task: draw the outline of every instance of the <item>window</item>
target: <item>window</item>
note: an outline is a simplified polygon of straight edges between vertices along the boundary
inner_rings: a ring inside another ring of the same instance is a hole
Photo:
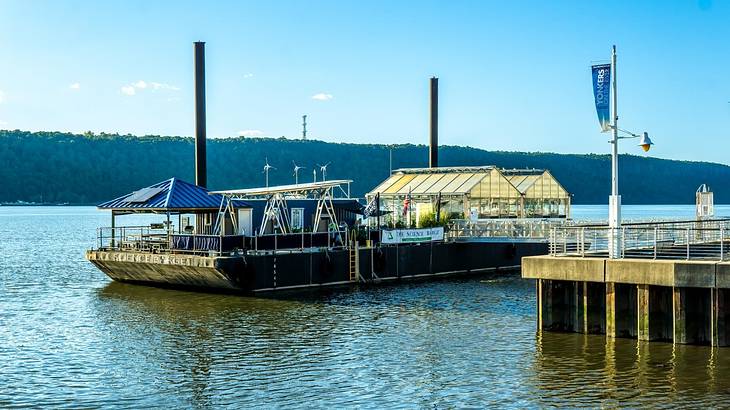
[[[304,208],[291,208],[291,230],[299,230],[303,229],[303,222]]]

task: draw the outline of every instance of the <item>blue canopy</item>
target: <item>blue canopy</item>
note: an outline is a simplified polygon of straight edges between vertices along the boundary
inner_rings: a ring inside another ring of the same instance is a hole
[[[127,211],[177,211],[216,210],[220,207],[222,196],[217,194],[210,194],[207,189],[176,178],[169,179],[109,201],[97,205],[97,209],[103,209]],[[233,205],[238,208],[249,207],[245,202],[235,200]]]

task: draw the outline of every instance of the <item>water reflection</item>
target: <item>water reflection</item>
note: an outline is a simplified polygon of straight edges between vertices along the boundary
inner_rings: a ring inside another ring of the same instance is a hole
[[[164,381],[151,394],[164,397],[172,387],[189,392],[189,404],[203,406],[220,404],[273,402],[282,405],[310,404],[341,407],[365,402],[377,407],[398,404],[415,407],[439,404],[444,406],[516,403],[529,403],[529,395],[514,395],[512,390],[528,361],[522,351],[530,351],[531,329],[522,323],[532,323],[520,295],[533,288],[509,276],[486,281],[470,280],[415,284],[326,293],[303,298],[267,299],[175,291],[115,283],[111,283],[99,290],[96,305],[98,327],[111,334],[139,368],[158,370],[154,377]],[[527,330],[520,339],[503,338],[504,332],[510,328],[509,317],[518,331]]]
[[[221,382],[213,372],[222,372],[225,380],[231,382],[230,389],[236,388],[257,377],[256,371],[236,373],[237,367],[249,357],[266,357],[266,362],[254,366],[278,366],[277,357],[285,358],[284,352],[295,349],[299,345],[295,341],[310,338],[309,343],[328,344],[328,332],[308,332],[308,315],[316,314],[317,309],[302,309],[303,302],[288,300],[277,300],[249,298],[227,295],[174,291],[112,282],[98,292],[100,313],[98,317],[103,326],[114,327],[123,334],[125,345],[132,349],[144,345],[143,359],[148,365],[159,368],[167,386],[175,386],[191,393],[191,404],[202,407],[214,404],[217,393],[211,387],[211,378],[216,379],[213,384]]]
[[[690,406],[714,406],[727,399],[730,391],[730,378],[724,377],[730,370],[730,353],[725,349],[714,349],[707,347],[674,345],[670,343],[641,342],[629,339],[613,339],[600,336],[541,332],[536,336],[537,350],[535,368],[535,389],[543,393],[540,397],[542,406],[555,405],[597,403],[606,407],[620,406],[624,407],[645,406],[659,407]]]
[[[713,406],[727,398],[730,381],[722,376],[730,371],[730,356],[725,349],[642,342],[629,339],[612,339],[597,335],[532,332],[534,324],[528,310],[515,309],[506,294],[526,294],[532,288],[515,278],[499,278],[486,281],[458,281],[327,293],[289,299],[268,299],[174,291],[111,282],[98,291],[99,327],[113,328],[122,349],[142,350],[135,367],[155,369],[155,375],[161,382],[154,394],[163,397],[176,389],[188,392],[188,404],[203,407],[219,404],[273,402],[295,406],[303,397],[321,405],[345,406],[365,402],[386,406],[402,399],[412,406],[444,405],[585,406]]]

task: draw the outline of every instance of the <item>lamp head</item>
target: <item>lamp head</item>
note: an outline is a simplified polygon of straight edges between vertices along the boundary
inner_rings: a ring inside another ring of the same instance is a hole
[[[639,145],[645,151],[643,152],[648,152],[653,144],[653,143],[649,137],[647,132],[644,132],[642,137],[641,137]]]

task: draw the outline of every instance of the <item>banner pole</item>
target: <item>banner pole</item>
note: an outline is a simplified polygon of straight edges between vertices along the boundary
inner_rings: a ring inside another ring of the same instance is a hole
[[[621,224],[621,199],[618,189],[618,127],[617,123],[618,119],[617,106],[617,59],[616,46],[613,44],[612,51],[611,61],[613,93],[612,126],[613,130],[612,137],[612,172],[611,181],[612,185],[611,194],[609,202],[609,258],[620,258],[621,252],[621,245],[618,239],[618,230]]]
[[[616,47],[614,44],[612,51],[612,65],[613,99],[613,133],[612,166],[612,196],[618,196],[618,133],[617,122],[618,118],[617,107],[617,71],[616,64],[617,60],[616,51]]]

